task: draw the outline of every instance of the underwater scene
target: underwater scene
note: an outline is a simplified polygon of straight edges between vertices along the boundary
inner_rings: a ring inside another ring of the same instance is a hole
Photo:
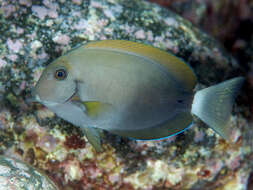
[[[253,1],[248,0],[38,0],[0,0],[0,190],[253,190],[253,17]]]

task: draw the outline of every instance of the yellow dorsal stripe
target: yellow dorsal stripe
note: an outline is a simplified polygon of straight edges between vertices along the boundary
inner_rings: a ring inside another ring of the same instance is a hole
[[[85,48],[96,48],[107,49],[105,48],[124,51],[139,55],[144,56],[158,63],[159,63],[167,68],[172,76],[183,85],[187,90],[191,90],[195,87],[196,83],[196,76],[188,65],[180,59],[175,56],[171,54],[154,47],[140,43],[123,40],[104,40],[102,41],[92,42],[85,45]]]

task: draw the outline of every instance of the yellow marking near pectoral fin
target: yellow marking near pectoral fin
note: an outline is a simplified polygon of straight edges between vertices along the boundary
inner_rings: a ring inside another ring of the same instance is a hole
[[[95,118],[101,115],[105,114],[111,110],[112,109],[112,105],[106,103],[102,103],[98,101],[90,101],[88,102],[83,102],[83,106],[84,105],[86,109],[86,113],[89,117],[94,118]]]
[[[191,68],[183,61],[179,58],[167,52],[151,46],[135,42],[128,41],[124,40],[104,40],[102,41],[92,42],[85,45],[84,48],[90,48],[109,49],[124,52],[132,53],[138,55],[146,57],[166,67],[172,76],[183,85],[186,89],[191,91],[195,86],[196,84],[196,77]]]

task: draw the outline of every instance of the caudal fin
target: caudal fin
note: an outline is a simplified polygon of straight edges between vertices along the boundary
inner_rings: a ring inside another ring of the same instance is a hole
[[[229,140],[229,135],[230,133],[228,123],[231,113],[233,104],[236,97],[244,81],[244,77],[238,77],[232,79],[210,87],[204,89],[197,92],[194,97],[192,108],[192,113],[201,119],[205,123],[214,130],[220,135],[227,140]]]

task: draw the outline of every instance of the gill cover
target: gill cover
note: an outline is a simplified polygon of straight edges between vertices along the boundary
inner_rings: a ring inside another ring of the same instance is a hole
[[[71,68],[64,59],[64,56],[59,58],[48,66],[43,72],[37,84],[36,83],[35,91],[34,93],[39,96],[40,100],[43,101],[58,103],[62,103],[66,101],[76,92],[77,88],[74,76],[71,72]],[[64,71],[66,75],[64,78],[58,78],[64,73],[59,73],[59,71]]]

